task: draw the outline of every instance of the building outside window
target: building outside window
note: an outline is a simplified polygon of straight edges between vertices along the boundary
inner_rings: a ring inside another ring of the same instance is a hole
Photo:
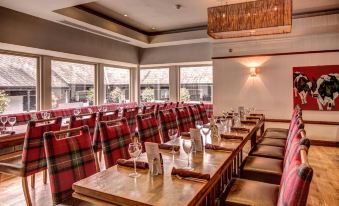
[[[122,103],[129,102],[130,100],[130,71],[129,69],[110,67],[112,66],[105,66],[104,69],[104,79],[105,95],[105,99],[106,103]]]
[[[140,72],[140,96],[141,102],[155,102],[168,101],[169,99],[169,68],[157,68],[155,69],[141,69]]]
[[[94,93],[95,67],[95,65],[79,63],[68,62],[55,60],[52,60],[52,79],[51,77],[52,85],[52,108],[69,108],[93,105],[95,100]]]
[[[37,107],[36,102],[37,75],[37,71],[38,59],[34,57],[19,56],[17,55],[0,54],[0,114],[16,113],[23,112],[36,111]]]
[[[212,66],[194,66],[190,67],[180,67],[180,101],[191,102],[212,102],[213,76],[213,70]]]

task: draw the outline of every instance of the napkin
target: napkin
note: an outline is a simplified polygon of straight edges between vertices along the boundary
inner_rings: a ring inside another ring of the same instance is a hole
[[[243,140],[243,137],[241,136],[226,134],[220,134],[221,138],[228,139],[236,139]]]
[[[180,150],[180,146],[176,145],[163,144],[159,144],[159,149],[172,150],[173,146],[174,147],[174,151],[179,151]]]
[[[250,130],[251,129],[240,127],[232,127],[231,130],[233,132],[249,132]]]
[[[174,167],[172,169],[171,175],[177,175],[184,178],[193,178],[206,180],[210,180],[210,174],[206,174],[190,171],[183,169],[178,169]]]
[[[205,149],[217,150],[228,151],[232,151],[234,150],[230,148],[226,148],[221,146],[210,144],[206,144],[205,147]]]
[[[117,162],[118,165],[128,167],[134,168],[134,161],[130,160],[122,159],[118,159]],[[148,163],[146,162],[140,161],[136,161],[136,167],[139,169],[148,169],[149,167]]]

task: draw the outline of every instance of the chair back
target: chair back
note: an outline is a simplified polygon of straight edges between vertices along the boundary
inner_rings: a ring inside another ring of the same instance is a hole
[[[96,124],[96,113],[91,113],[93,114],[82,114],[75,116],[76,115],[71,115],[69,125],[69,129],[76,128],[83,126],[88,126],[90,133],[92,139],[93,137],[94,131]]]
[[[101,151],[101,135],[98,122],[103,121],[108,121],[117,120],[119,117],[119,110],[113,110],[115,111],[99,112],[97,114],[97,118],[96,116],[97,122],[97,123],[94,130],[93,139],[93,147],[95,152]]]
[[[170,141],[170,138],[168,134],[169,129],[178,129],[178,128],[176,120],[176,116],[173,110],[171,108],[170,110],[160,111],[159,114],[159,118],[161,134],[163,142],[167,142]]]
[[[130,159],[130,156],[128,152],[128,147],[131,142],[132,144],[132,139],[127,120],[124,118],[111,121],[103,121],[99,122],[100,134],[101,134],[102,142],[101,140],[102,147],[105,163],[106,168],[112,167],[112,166],[116,165],[118,158]]]
[[[207,124],[209,121],[208,122],[208,117],[204,104],[199,104],[195,106],[199,109],[198,110],[200,115],[200,117],[203,122],[203,124]]]
[[[195,126],[196,121],[200,121],[201,120],[202,122],[198,108],[197,109],[196,105],[191,105],[193,106],[188,106],[188,108],[190,116],[191,121],[194,126]]]
[[[122,113],[122,117],[126,118],[129,126],[129,128],[132,134],[135,132],[136,128],[136,116],[138,115],[139,109],[140,108],[137,107],[133,108],[124,108]]]
[[[142,114],[154,113],[155,111],[155,105],[150,105],[152,106],[143,106],[142,110]]]
[[[137,115],[137,123],[139,139],[143,146],[143,149],[145,149],[144,146],[144,142],[148,142],[161,143],[161,140],[159,132],[158,123],[158,122],[154,113],[150,113],[150,114],[141,115]]]
[[[305,206],[307,201],[308,194],[310,185],[313,175],[313,170],[310,166],[308,162],[307,155],[307,148],[302,146],[298,150],[298,155],[295,155],[289,167],[284,168],[283,174],[281,180],[278,202],[278,206],[292,205]]]
[[[61,127],[62,117],[54,118],[43,120],[29,121],[26,132],[24,140],[22,156],[22,161],[24,168],[24,176],[26,177],[44,170],[47,169],[47,166],[44,145],[43,136],[45,132],[54,131],[59,131]]]
[[[92,175],[98,172],[97,164],[92,145],[89,130],[87,126],[82,126],[82,127],[56,132],[48,132],[44,134],[44,142],[47,161],[47,165],[49,174],[50,184],[53,202],[54,204],[58,204],[71,197],[73,192],[72,187],[73,183]],[[65,138],[57,138],[59,135],[78,133],[73,136],[68,136]]]
[[[177,108],[175,109],[176,115],[176,119],[179,131],[182,132],[189,132],[190,128],[194,128],[194,126],[191,120],[187,106],[182,108]]]
[[[306,138],[306,134],[304,129],[300,129],[294,136],[286,148],[285,153],[283,165],[284,168],[289,166],[291,162],[292,162],[294,157],[298,152],[298,148],[302,145],[304,145],[307,149],[310,147],[310,143],[309,139]]]

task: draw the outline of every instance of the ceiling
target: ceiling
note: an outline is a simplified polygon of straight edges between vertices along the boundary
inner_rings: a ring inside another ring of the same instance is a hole
[[[121,41],[144,48],[151,47],[174,45],[213,41],[206,35],[207,13],[207,8],[210,7],[225,4],[226,0],[99,0],[95,1],[91,0],[31,0],[27,1],[19,0],[0,0],[0,6],[6,7],[17,11],[80,29],[103,36]],[[335,10],[337,14],[339,10],[339,0],[293,0],[293,15],[302,14],[307,16],[311,13],[328,10]],[[236,3],[253,0],[227,0],[228,3]],[[180,4],[181,8],[177,9],[175,4]]]

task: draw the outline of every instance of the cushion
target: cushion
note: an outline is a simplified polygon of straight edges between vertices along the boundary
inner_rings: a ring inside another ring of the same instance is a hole
[[[264,145],[257,145],[250,154],[252,156],[258,156],[270,158],[279,159],[284,159],[284,148],[280,147]]]
[[[279,187],[278,185],[261,182],[243,179],[235,179],[231,181],[230,186],[228,186],[226,199],[225,200],[225,205],[260,205],[271,206],[276,205],[278,199]]]
[[[285,139],[280,139],[270,138],[266,138],[264,137],[260,139],[257,144],[264,145],[274,146],[281,147],[285,147],[286,141]]]
[[[169,138],[168,131],[169,129],[178,128],[176,120],[176,117],[173,111],[174,110],[167,110],[163,111],[160,111],[159,114],[159,118],[160,126],[162,137],[163,142],[167,142],[170,141],[170,136]]]
[[[283,160],[273,159],[269,158],[252,156],[248,156],[244,161],[241,174],[241,178],[249,179],[274,184],[280,184],[281,177],[283,170],[282,165],[283,167]]]

